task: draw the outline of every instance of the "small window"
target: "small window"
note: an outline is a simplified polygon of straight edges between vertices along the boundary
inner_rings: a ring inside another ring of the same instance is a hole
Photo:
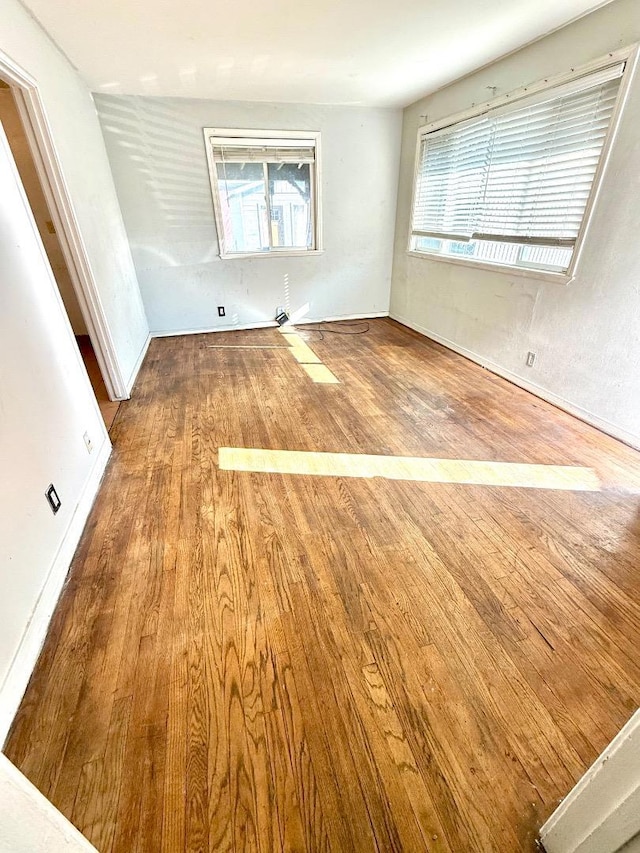
[[[285,254],[306,254],[320,250],[320,214],[318,176],[319,133],[295,132],[204,130],[221,258]]]
[[[565,274],[571,267],[614,111],[624,63],[619,63],[497,108],[488,107],[482,114],[419,135],[409,250],[485,263]]]

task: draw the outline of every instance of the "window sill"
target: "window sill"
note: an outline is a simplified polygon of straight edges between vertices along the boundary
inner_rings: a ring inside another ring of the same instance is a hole
[[[262,258],[285,257],[289,258],[294,257],[303,257],[314,256],[324,254],[324,249],[315,249],[313,250],[289,250],[262,252],[236,253],[228,254],[220,253],[219,256],[221,260],[228,260]]]
[[[412,257],[453,264],[475,269],[479,269],[506,274],[512,276],[531,278],[551,282],[562,285],[566,285],[573,281],[574,276],[569,272],[561,273],[531,268],[511,266],[470,259],[460,258],[432,253],[407,250],[406,254]]]

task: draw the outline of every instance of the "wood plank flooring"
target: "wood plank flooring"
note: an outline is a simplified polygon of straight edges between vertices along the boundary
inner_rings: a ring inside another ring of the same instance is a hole
[[[76,336],[76,341],[79,349],[101,412],[107,431],[111,429],[120,405],[119,401],[110,401],[99,365],[89,335]]]
[[[317,384],[287,350],[277,329],[153,340],[131,402],[123,404],[111,432],[114,454],[51,625],[49,636],[5,748],[6,754],[103,853],[206,851],[531,851],[539,826],[640,703],[640,454],[390,320],[375,320],[365,335],[300,332],[339,384]],[[546,464],[594,469],[603,486],[597,492],[353,477],[219,470],[217,452],[222,447]]]

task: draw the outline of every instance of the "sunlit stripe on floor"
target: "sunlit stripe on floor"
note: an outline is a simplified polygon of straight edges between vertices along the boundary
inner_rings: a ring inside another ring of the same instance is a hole
[[[291,352],[295,359],[301,364],[322,364],[322,361],[309,346],[303,343],[290,347]]]
[[[319,358],[305,340],[298,333],[282,333],[284,339],[288,343],[292,353],[299,363],[322,363],[321,359]]]
[[[321,384],[340,384],[339,380],[323,363],[313,350],[307,343],[296,331],[292,331],[290,327],[280,327],[278,331],[289,345],[290,352],[296,360],[314,382]]]
[[[339,380],[325,364],[316,364],[302,363],[301,366],[313,381],[320,384],[339,384]]]
[[[583,467],[484,461],[410,457],[379,456],[375,455],[220,447],[219,452],[219,467],[224,470],[306,475],[371,478],[378,477],[383,479],[511,487],[552,489],[575,491],[598,491],[601,485],[593,469]]]
[[[280,331],[286,343],[282,345],[252,345],[248,344],[236,345],[224,344],[214,345],[208,344],[205,348],[226,349],[281,349],[289,351],[313,381],[320,384],[339,384],[337,377],[329,370],[306,342],[296,333]]]

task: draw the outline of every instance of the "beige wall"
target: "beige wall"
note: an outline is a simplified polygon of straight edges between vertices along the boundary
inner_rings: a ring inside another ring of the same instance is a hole
[[[0,119],[7,137],[42,240],[75,335],[86,335],[87,331],[57,235],[50,232],[51,217],[23,127],[11,90],[7,88],[0,88]]]

